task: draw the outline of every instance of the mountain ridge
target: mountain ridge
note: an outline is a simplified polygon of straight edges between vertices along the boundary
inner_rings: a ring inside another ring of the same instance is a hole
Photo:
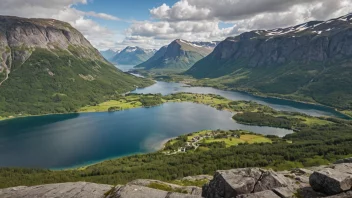
[[[351,61],[352,63],[351,38],[352,26],[351,22],[352,14],[325,21],[314,21],[286,28],[279,28],[271,30],[258,30],[244,33],[234,37],[229,37],[218,45],[211,54],[198,62],[190,69],[185,73],[200,79],[209,78],[211,80],[203,80],[204,85],[211,85],[224,86],[230,89],[238,89],[253,92],[257,92],[291,99],[317,102],[326,105],[346,109],[352,108],[352,103],[349,102],[352,97],[351,90],[347,84],[351,83],[350,77],[352,74]]]
[[[147,60],[155,54],[156,50],[152,49],[144,49],[137,46],[128,46],[122,50],[110,59],[113,63],[115,63],[123,65],[137,65]]]
[[[90,43],[80,32],[67,23],[52,19],[34,19],[6,16],[0,16],[0,82],[2,82],[0,89],[0,116],[13,116],[14,114],[31,115],[72,112],[76,111],[79,107],[104,100],[117,94],[132,90],[137,86],[142,86],[145,84],[151,84],[145,79],[141,79],[128,74],[123,73],[107,61]]]
[[[107,49],[109,50],[101,50],[100,52],[103,57],[107,60],[109,60],[117,54],[121,52],[120,50],[116,50],[116,51],[112,49]]]
[[[188,69],[196,62],[209,54],[217,44],[216,42],[191,42],[184,40],[180,39],[176,39],[167,46],[162,47],[155,55],[145,62],[140,64],[135,67],[139,68],[143,68],[147,70],[155,69],[178,70],[184,70]]]

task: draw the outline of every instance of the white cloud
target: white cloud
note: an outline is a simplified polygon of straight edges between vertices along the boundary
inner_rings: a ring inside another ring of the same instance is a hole
[[[34,18],[52,18],[70,23],[74,27],[80,31],[96,48],[101,49],[107,46],[111,47],[114,46],[116,35],[117,34],[107,28],[100,25],[88,17],[102,18],[101,19],[118,21],[120,19],[114,16],[103,13],[97,13],[92,11],[86,12],[81,11],[74,8],[73,5],[78,4],[88,4],[87,0],[1,0],[0,15],[12,15],[21,17]]]
[[[127,45],[136,45],[148,48],[158,48],[168,43],[177,38],[181,38],[186,40],[205,41],[220,40],[247,31],[259,29],[269,29],[294,25],[306,22],[312,20],[325,20],[344,15],[352,11],[352,0],[233,0],[179,0],[172,5],[163,4],[160,6],[149,10],[153,20],[141,21],[132,21],[130,27],[122,34],[114,31],[95,22],[92,17],[108,20],[119,21],[120,19],[114,16],[103,13],[92,12],[85,12],[75,9],[73,5],[78,4],[87,4],[90,0],[1,0],[0,15],[13,15],[25,17],[30,17],[53,18],[68,22],[83,33],[94,46],[100,49],[105,49],[109,48],[118,49],[124,48]],[[227,27],[222,27],[225,22]]]
[[[202,8],[195,5],[191,5],[187,0],[182,0],[173,5],[172,8],[171,8],[165,4],[157,8],[153,8],[150,12],[151,13],[153,17],[165,20],[201,20],[207,18],[211,12],[209,8],[204,7]]]
[[[233,28],[227,28],[219,29],[218,22],[208,21],[184,21],[170,22],[166,21],[156,22],[149,22],[145,21],[143,22],[136,22],[127,30],[127,34],[135,37],[139,36],[142,38],[148,37],[160,40],[167,40],[169,41],[178,38],[189,40],[199,41],[206,40],[216,40],[221,39],[225,36],[232,31]]]
[[[81,13],[87,16],[91,16],[104,19],[109,20],[113,20],[118,21],[122,19],[118,19],[120,18],[107,14],[103,13],[98,13],[91,11],[89,12],[83,12]]]
[[[312,20],[325,20],[344,15],[352,11],[352,2],[349,0],[250,0],[252,1],[236,0],[180,0],[173,5],[168,5],[164,4],[150,10],[150,14],[156,20],[150,21],[134,22],[127,31],[127,34],[133,36],[139,36],[144,39],[149,38],[162,41],[170,41],[177,38],[189,40],[221,40],[229,36],[236,35],[243,32],[259,29],[270,29],[280,27],[285,27],[300,24]],[[231,27],[223,28],[218,27],[221,21],[231,25]]]

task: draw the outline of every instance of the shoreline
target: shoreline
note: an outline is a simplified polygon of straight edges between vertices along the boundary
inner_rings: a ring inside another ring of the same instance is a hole
[[[140,155],[150,153],[152,152],[148,152],[146,153],[132,153],[125,155],[118,156],[106,158],[101,160],[93,161],[81,164],[82,165],[76,165],[68,167],[51,168],[47,168],[48,170],[55,171],[62,171],[79,170],[84,170],[89,167],[95,165],[102,163],[106,161],[113,160],[125,157],[128,157],[136,155]]]
[[[275,96],[256,94],[249,92],[238,90],[237,89],[237,92],[241,92],[247,94],[257,97],[269,99],[276,99],[283,100],[289,102],[293,102],[311,105],[315,105],[315,106],[327,108],[336,112],[344,116],[346,118],[341,118],[339,119],[351,120],[352,118],[352,117],[349,115],[342,112],[346,110],[339,110],[333,107],[317,103],[308,102],[296,100],[292,100]],[[79,111],[75,112],[59,113],[53,113],[34,115],[27,115],[7,117],[8,118],[0,117],[0,122],[17,119],[24,118],[37,117],[44,116],[63,115],[78,114],[93,113],[97,113],[110,112],[107,110],[103,110],[105,111]],[[181,83],[188,86],[193,87],[203,87],[212,88],[224,91],[236,91],[236,90],[225,89],[221,89],[209,86],[194,86],[190,84]],[[139,107],[123,109],[124,110],[118,110],[121,111],[140,108],[145,108],[149,106],[141,106]]]
[[[165,147],[166,143],[171,140],[178,138],[176,137],[171,137],[173,138],[168,138],[164,139],[157,143],[156,150],[151,152],[139,153],[133,153],[125,155],[112,157],[101,160],[89,162],[85,163],[81,165],[76,165],[71,167],[53,168],[49,168],[49,170],[54,171],[62,171],[79,170],[83,170],[89,167],[109,160],[113,160],[125,157],[130,157],[130,156],[146,154],[151,153],[156,153],[162,151]]]
[[[188,83],[182,82],[174,82],[177,83],[181,83],[186,85],[190,87],[195,87],[212,88],[224,91],[230,91],[243,93],[257,97],[268,99],[276,99],[283,100],[289,102],[293,102],[316,106],[321,107],[327,108],[346,116],[346,118],[352,119],[352,116],[346,114],[342,112],[347,110],[340,110],[335,107],[330,106],[315,102],[312,102],[301,100],[290,99],[283,97],[268,95],[265,94],[260,92],[259,93],[255,93],[250,91],[246,91],[237,89],[234,89],[234,90],[226,88],[222,89],[217,87],[207,86],[193,85]]]
[[[178,138],[176,137],[171,137],[173,138],[168,138],[161,141],[159,144],[158,148],[156,152],[158,152],[162,151],[165,147],[167,142],[170,142],[168,141]]]

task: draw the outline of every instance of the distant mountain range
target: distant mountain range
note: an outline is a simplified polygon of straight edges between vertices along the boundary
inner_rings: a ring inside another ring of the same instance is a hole
[[[168,45],[163,47],[155,53],[155,55],[145,62],[140,64],[135,67],[139,68],[143,68],[147,70],[156,69],[168,70],[183,71],[189,69],[192,65],[212,52],[214,48],[219,42],[191,42],[179,39],[177,39]]]
[[[101,55],[80,32],[75,29],[68,23],[51,19],[32,19],[4,16],[0,16],[0,59],[2,64],[0,64],[0,116],[29,115],[35,115],[40,114],[73,112],[86,105],[99,103],[108,99],[116,94],[123,93],[135,89],[136,86],[144,86],[150,84],[148,80],[135,77],[131,75],[123,73],[110,63],[105,60]]]
[[[115,56],[116,54],[120,53],[120,50],[115,50],[117,51],[110,49],[104,51],[100,51],[101,55],[107,60],[109,60]]]
[[[212,78],[209,80],[203,80],[204,85],[224,87],[231,89],[240,89],[255,92],[260,92],[265,94],[293,99],[303,100],[315,102],[344,109],[352,107],[352,14],[348,15],[326,21],[313,21],[295,26],[286,28],[280,28],[272,30],[262,30],[247,32],[235,37],[231,37],[220,43],[211,54],[198,62],[190,69],[185,73],[198,78]]]
[[[115,52],[115,55],[114,55],[110,58],[107,59],[113,63],[114,63],[122,65],[137,65],[141,63],[142,63],[150,58],[155,54],[156,50],[152,49],[145,49],[138,47],[131,47],[129,46],[119,52]]]

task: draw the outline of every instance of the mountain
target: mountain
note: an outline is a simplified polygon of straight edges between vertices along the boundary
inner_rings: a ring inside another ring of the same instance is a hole
[[[156,54],[147,61],[135,67],[142,67],[148,70],[153,69],[179,70],[185,70],[189,69],[192,65],[212,52],[217,43],[215,42],[191,42],[179,39],[177,39],[167,46],[162,47]]]
[[[118,50],[117,51],[110,49],[107,50],[103,51],[100,51],[101,55],[107,60],[109,60],[115,56],[117,54],[121,52]]]
[[[149,66],[150,65],[151,65],[160,58],[163,57],[166,52],[167,48],[167,46],[164,46],[162,47],[150,58],[146,61],[134,67],[137,68],[144,68]]]
[[[260,92],[266,95],[276,96],[319,103],[344,109],[352,109],[352,103],[352,14],[348,15],[326,21],[313,21],[292,27],[269,30],[262,30],[247,32],[235,37],[231,37],[220,43],[210,55],[198,62],[189,70],[185,73],[198,78],[212,78],[209,80],[203,80],[204,85],[224,87],[231,89],[244,90],[254,92]]]
[[[151,83],[149,81],[126,74],[117,69],[103,58],[99,52],[86,40],[82,34],[67,23],[50,19],[33,19],[5,16],[0,16],[0,57],[1,61],[0,70],[0,116],[8,116],[18,114],[29,114],[33,115],[51,113],[63,113],[76,111],[79,107],[104,101],[119,94],[135,89],[136,86],[144,86]]]
[[[112,62],[123,65],[137,65],[147,60],[155,54],[155,50],[153,49],[145,49],[138,47],[127,47],[119,53],[117,54],[113,57],[111,59]]]

